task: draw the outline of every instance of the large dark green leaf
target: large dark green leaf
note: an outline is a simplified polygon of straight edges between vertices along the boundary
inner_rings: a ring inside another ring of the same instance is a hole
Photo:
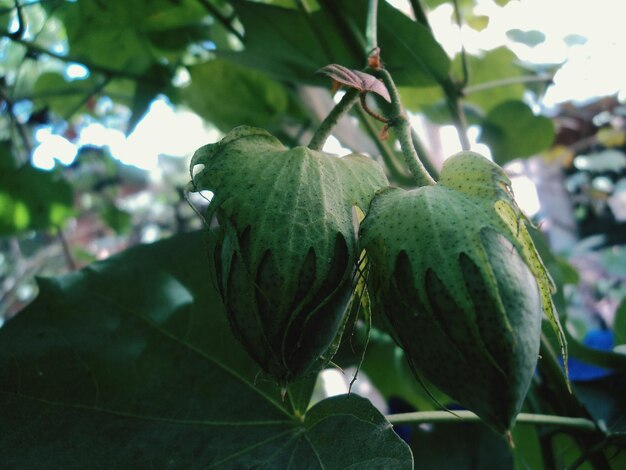
[[[73,198],[71,186],[63,180],[55,177],[52,173],[36,169],[28,165],[16,169],[5,167],[0,168],[0,236],[10,235],[28,230],[43,229],[61,225],[71,214]]]
[[[313,377],[293,387],[283,403],[276,385],[258,376],[258,369],[231,335],[224,315],[205,272],[202,235],[193,233],[133,249],[63,278],[40,280],[41,292],[37,300],[0,330],[0,451],[4,467],[17,468],[249,468],[255,466],[279,468],[411,468],[411,452],[393,432],[387,421],[368,401],[354,395],[338,397],[320,402],[304,415],[313,384]]]
[[[360,69],[366,65],[365,31],[367,4],[364,0],[345,0],[321,2],[323,8],[311,14],[295,10],[239,0],[232,2],[245,29],[245,50],[240,53],[229,53],[227,57],[253,67],[262,69],[271,74],[292,81],[301,81],[318,84],[324,81],[315,76],[315,71],[330,63],[336,63],[349,68]],[[448,57],[427,28],[414,22],[385,2],[379,4],[379,41],[383,60],[398,85],[413,86],[427,86],[446,80],[450,63]]]
[[[490,111],[482,123],[482,132],[479,139],[490,147],[495,161],[500,164],[516,158],[531,156],[549,147],[554,139],[554,126],[551,120],[543,116],[536,116],[526,104],[520,101],[508,101],[498,105]]]

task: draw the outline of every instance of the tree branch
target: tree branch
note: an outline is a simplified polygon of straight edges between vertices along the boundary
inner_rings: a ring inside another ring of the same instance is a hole
[[[91,70],[108,76],[129,78],[136,80],[147,80],[146,76],[133,73],[119,69],[113,69],[108,67],[90,63],[78,57],[60,54],[49,50],[33,42],[17,38],[12,37],[10,32],[2,31],[0,34],[1,37],[6,37],[15,43],[24,46],[31,52],[38,54],[42,54],[67,63],[80,63]]]
[[[244,37],[232,24],[232,22],[213,5],[207,0],[197,0],[207,11],[210,14],[217,20],[231,33],[240,41],[243,43]]]
[[[430,423],[435,422],[447,422],[451,423],[460,422],[480,422],[481,420],[476,414],[470,411],[462,410],[455,410],[454,413],[447,411],[429,411],[408,413],[394,414],[385,417],[392,425]],[[596,432],[600,430],[595,423],[589,419],[551,415],[526,413],[519,413],[516,419],[516,424],[551,425],[578,430],[585,432]]]

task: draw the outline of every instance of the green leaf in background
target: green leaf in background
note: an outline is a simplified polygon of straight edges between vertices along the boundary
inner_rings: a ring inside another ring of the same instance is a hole
[[[412,458],[409,448],[397,437],[384,417],[366,400],[355,395],[324,400],[304,414],[315,377],[305,378],[283,402],[277,386],[258,377],[258,368],[231,335],[217,295],[206,277],[203,236],[194,232],[150,245],[140,246],[61,278],[40,280],[40,295],[34,302],[0,330],[0,444],[3,465],[12,468],[249,468],[259,466],[270,468],[411,468]]]
[[[377,328],[372,328],[364,359],[360,368],[360,372],[364,373],[386,400],[393,398],[400,398],[420,411],[439,409],[441,404],[449,403],[449,398],[432,385],[425,383],[422,377],[422,383],[418,382],[406,359],[403,351],[388,334]],[[348,355],[346,350],[351,347],[348,345],[339,352],[339,357],[336,361],[342,368],[358,365],[360,357]],[[356,348],[359,352],[362,344]]]
[[[33,101],[36,108],[48,107],[52,111],[59,116],[65,119],[71,118],[73,114],[81,110],[85,104],[85,98],[96,91],[99,87],[98,81],[92,77],[81,79],[67,80],[63,75],[53,72],[45,72],[38,77],[33,89]]]
[[[197,113],[223,131],[226,132],[239,125],[272,127],[280,122],[289,108],[289,96],[285,88],[262,72],[221,59],[216,59],[205,63],[190,67],[191,84],[183,90],[182,95],[188,105]]]
[[[501,165],[512,159],[531,156],[549,147],[554,139],[554,126],[551,120],[543,116],[536,116],[526,104],[520,101],[507,101],[490,110],[482,124],[481,141],[489,146],[495,161]]]
[[[44,229],[59,226],[72,214],[73,194],[72,188],[66,181],[56,178],[52,173],[34,168],[28,165],[15,169],[0,167],[0,236],[13,235],[28,230]]]
[[[174,2],[167,0],[138,1],[110,0],[104,2],[91,0],[79,2],[64,2],[61,7],[51,9],[64,21],[69,47],[69,54],[82,59],[89,63],[132,74],[142,74],[161,57],[159,48],[170,51],[177,49],[183,54],[188,42],[198,38],[197,27],[208,13],[199,3],[192,0],[182,0]],[[170,60],[176,57],[167,55]]]
[[[558,468],[562,469],[569,468],[575,468],[581,470],[595,470],[591,463],[587,461],[577,462],[583,452],[581,448],[574,438],[566,433],[560,432],[551,437],[550,442],[552,453],[554,457],[554,468]],[[578,465],[573,465],[576,461]]]
[[[518,65],[518,58],[513,52],[503,46],[489,51],[479,56],[467,55],[467,59],[469,74],[469,82],[467,88],[467,101],[477,106],[486,112],[504,101],[510,100],[521,99],[525,90],[524,85],[519,83],[493,86],[481,91],[472,91],[474,87],[509,79],[525,75],[530,73]],[[460,57],[458,55],[454,62],[455,76],[461,77]]]
[[[105,3],[93,0],[71,3],[66,3],[61,10],[69,45],[69,53],[74,56],[93,64],[131,73],[143,73],[155,60],[152,54],[149,41],[138,28],[141,24],[140,19],[149,15],[149,9],[150,2],[130,2],[122,0],[109,1]]]
[[[526,31],[519,29],[515,28],[510,30],[506,32],[507,37],[513,41],[521,43],[526,45],[530,47],[534,47],[544,42],[545,40],[545,35],[543,32],[536,30],[532,30]]]
[[[244,52],[221,54],[225,57],[265,71],[289,81],[302,81],[307,83],[322,84],[323,80],[315,75],[315,71],[330,63],[337,63],[349,68],[360,69],[366,65],[365,46],[365,31],[367,4],[364,0],[345,0],[321,2],[322,8],[310,14],[294,10],[239,0],[232,2],[245,30],[245,48]],[[427,28],[411,20],[402,13],[383,1],[379,6],[379,43],[385,65],[399,86],[430,86],[447,79],[450,62],[448,57]]]
[[[620,304],[616,311],[615,316],[613,327],[614,334],[615,336],[616,344],[622,345],[626,344],[626,299],[623,299]]]
[[[113,230],[117,234],[128,234],[132,229],[132,216],[130,213],[119,208],[113,203],[108,203],[100,210],[100,216],[107,226]]]
[[[136,80],[136,85],[130,106],[131,110],[131,114],[126,127],[126,134],[132,133],[139,122],[145,115],[154,99],[161,93],[169,91],[171,80],[171,75],[167,68],[161,65],[155,64],[148,69],[144,74],[144,80]]]
[[[10,0],[0,0],[0,27],[4,31],[8,30],[9,26],[12,22],[15,14],[13,10],[14,2]]]
[[[544,463],[541,447],[539,432],[537,428],[533,426],[523,425],[517,425],[512,431],[512,435],[515,446],[513,450],[514,468],[517,470],[538,469],[543,467]]]
[[[476,31],[480,32],[487,28],[489,24],[489,17],[485,15],[475,15],[466,18],[467,25]]]
[[[0,176],[6,171],[13,171],[16,165],[12,147],[11,141],[7,139],[8,140],[0,140]]]

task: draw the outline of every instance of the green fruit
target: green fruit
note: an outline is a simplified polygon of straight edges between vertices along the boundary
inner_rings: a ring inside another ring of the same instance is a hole
[[[194,154],[191,164],[192,173],[197,165],[204,166],[192,177],[196,190],[211,190],[214,194],[208,209],[208,217],[216,226],[210,233],[209,253],[211,274],[221,295],[233,333],[262,368],[283,385],[319,365],[321,355],[328,361],[332,352],[327,350],[341,329],[352,290],[352,281],[357,255],[356,231],[353,216],[353,206],[365,210],[377,189],[388,185],[382,169],[366,156],[352,155],[341,158],[301,147],[287,149],[265,130],[238,126],[219,142],[202,147]]]
[[[510,429],[527,393],[538,359],[542,310],[554,318],[554,311],[550,297],[550,280],[530,240],[522,217],[510,193],[508,178],[498,166],[477,154],[464,152],[446,161],[438,184],[409,191],[391,189],[378,194],[361,226],[360,241],[370,261],[370,291],[374,292],[392,327],[392,332],[416,370],[449,396],[477,414],[496,431],[505,432]]]

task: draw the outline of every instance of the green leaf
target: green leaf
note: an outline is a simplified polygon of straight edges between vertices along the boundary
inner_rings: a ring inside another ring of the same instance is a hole
[[[526,45],[530,47],[534,47],[544,42],[545,40],[545,35],[542,31],[534,30],[524,31],[516,28],[510,30],[506,32],[507,37],[512,40]]]
[[[263,126],[268,127],[277,126],[284,118],[289,106],[290,98],[285,88],[262,72],[238,65],[223,59],[216,59],[189,68],[192,82],[182,93],[187,104],[197,113],[225,132],[239,125]]]
[[[564,331],[567,342],[570,355],[586,363],[591,364],[621,373],[626,373],[626,354],[617,352],[606,351],[590,348],[571,335],[568,328],[565,328]]]
[[[225,57],[265,71],[284,80],[318,84],[324,83],[314,72],[329,63],[336,63],[351,69],[361,69],[366,65],[365,34],[367,3],[363,0],[341,0],[323,3],[322,8],[311,14],[252,2],[236,0],[233,5],[245,29],[245,51],[238,53],[221,53]],[[414,22],[383,1],[379,6],[379,44],[383,53],[382,59],[398,85],[427,86],[446,80],[450,64],[449,58],[427,28]]]
[[[130,232],[132,228],[132,215],[126,211],[120,209],[113,203],[108,203],[100,210],[100,215],[104,222],[117,234],[126,234]]]
[[[470,15],[466,20],[467,24],[476,31],[480,32],[487,28],[489,24],[489,16],[483,15]]]
[[[626,344],[626,299],[623,299],[620,304],[616,311],[614,320],[613,329],[616,341],[618,345]]]
[[[489,146],[496,162],[502,164],[516,158],[532,156],[549,147],[554,139],[554,125],[550,119],[542,116],[536,116],[526,104],[520,101],[507,101],[491,109],[483,121],[480,140]]]
[[[41,291],[35,302],[0,329],[0,449],[4,466],[24,468],[140,468],[144,467],[205,468],[287,468],[295,465],[299,468],[380,468],[411,468],[412,460],[409,448],[396,436],[383,416],[366,400],[355,395],[338,397],[320,402],[302,417],[303,404],[311,393],[312,381],[302,384],[292,407],[291,396],[284,403],[275,384],[255,379],[259,370],[231,335],[215,291],[205,276],[204,244],[200,233],[191,233],[146,246],[140,246],[61,278],[39,280]]]
[[[510,79],[530,73],[519,66],[517,56],[507,48],[501,47],[484,53],[478,56],[467,55],[467,60],[469,75],[466,100],[480,108],[485,112],[505,101],[519,99],[523,96],[525,89],[523,84],[518,83],[499,85],[480,91],[472,92],[472,87]],[[455,76],[461,76],[461,66],[460,55],[454,61]]]
[[[142,74],[161,58],[161,51],[157,50],[164,45],[168,50],[178,49],[179,55],[184,52],[187,44],[197,38],[196,30],[208,12],[195,0],[181,0],[173,2],[169,0],[136,1],[110,0],[103,2],[95,0],[77,2],[64,2],[55,12],[63,22],[66,30],[70,55],[84,60],[87,65],[92,64],[132,74]],[[177,56],[167,55],[172,62]]]
[[[16,166],[12,148],[11,141],[9,140],[0,140],[0,175],[6,171],[14,171]]]
[[[104,3],[93,0],[66,4],[60,9],[67,35],[70,55],[77,57],[89,63],[131,73],[142,73],[153,63],[155,59],[152,53],[150,43],[138,27],[143,19],[148,15],[150,2],[129,2],[121,0],[108,1]]]
[[[366,374],[378,391],[388,400],[393,397],[399,397],[421,411],[432,409],[438,409],[439,404],[449,402],[449,398],[432,385],[418,382],[405,357],[404,351],[399,347],[389,335],[378,329],[373,329],[365,353],[365,357],[362,364],[361,371]]]
[[[13,235],[28,230],[37,230],[60,226],[72,213],[73,196],[71,186],[63,180],[55,177],[52,173],[34,168],[29,165],[25,165],[18,169],[2,168],[0,172],[0,236]]]
[[[66,80],[64,76],[58,73],[52,72],[46,72],[39,76],[34,84],[33,95],[33,102],[36,108],[47,107],[56,114],[64,119],[68,119],[85,105],[87,98],[99,88],[99,84],[97,80],[91,77],[84,79]]]
[[[512,436],[515,447],[513,450],[514,468],[518,470],[536,469],[544,467],[544,463],[541,446],[540,437],[537,427],[530,425],[517,425],[512,432]]]
[[[130,104],[131,111],[131,115],[127,124],[126,134],[132,133],[138,123],[145,115],[152,101],[161,93],[167,92],[171,81],[171,77],[167,68],[160,65],[152,65],[144,74],[144,78],[136,81],[136,84],[132,100]]]

